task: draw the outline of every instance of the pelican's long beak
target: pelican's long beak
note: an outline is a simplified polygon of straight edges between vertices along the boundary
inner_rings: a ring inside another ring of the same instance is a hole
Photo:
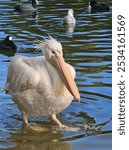
[[[51,61],[55,64],[54,65],[56,68],[63,82],[68,90],[71,94],[72,96],[76,98],[79,103],[80,101],[80,95],[78,89],[74,80],[72,76],[70,71],[69,71],[68,67],[65,62],[62,56],[61,55],[57,55],[56,59],[55,57],[53,57],[54,61]]]

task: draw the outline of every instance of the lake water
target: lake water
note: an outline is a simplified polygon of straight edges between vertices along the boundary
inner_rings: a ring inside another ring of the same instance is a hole
[[[0,40],[4,39],[6,35],[11,34],[18,48],[16,55],[35,56],[42,55],[41,52],[36,52],[33,44],[35,40],[42,40],[42,38],[50,35],[57,39],[63,44],[64,59],[75,68],[77,73],[76,80],[81,96],[81,103],[79,104],[75,101],[66,109],[62,112],[58,114],[58,117],[61,122],[72,127],[82,127],[79,131],[75,132],[71,131],[63,131],[55,130],[48,117],[34,117],[30,116],[29,121],[33,124],[42,124],[50,129],[50,131],[43,133],[38,133],[30,131],[23,127],[22,122],[21,114],[17,106],[12,100],[10,95],[6,95],[3,91],[7,73],[7,69],[10,62],[9,62],[12,57],[7,52],[0,55],[0,149],[23,150],[40,150],[38,149],[47,150],[111,150],[112,134],[111,136],[112,124],[111,120],[112,114],[112,60],[112,15],[111,11],[109,12],[95,13],[91,14],[88,10],[88,0],[68,0],[70,1],[62,0],[59,1],[55,0],[39,0],[40,6],[39,4],[38,12],[34,13],[21,13],[15,12],[13,8],[19,0],[0,0]],[[74,15],[77,21],[76,25],[73,32],[69,33],[67,29],[63,25],[63,17],[66,15],[69,8],[74,8]],[[103,1],[111,7],[111,1],[108,0]],[[21,0],[21,2],[27,2],[27,0]],[[87,126],[92,128],[88,129],[87,130]]]

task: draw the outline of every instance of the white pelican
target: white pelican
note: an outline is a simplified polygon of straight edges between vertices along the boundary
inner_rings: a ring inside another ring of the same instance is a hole
[[[69,9],[68,12],[68,13],[64,18],[64,24],[76,24],[76,21],[73,14],[74,13],[73,9]]]
[[[28,115],[39,116],[51,116],[52,120],[60,127],[62,127],[62,125],[60,121],[56,118],[56,114],[60,112],[69,106],[72,101],[73,97],[75,97],[80,103],[80,95],[78,89],[74,80],[75,76],[75,71],[73,67],[64,61],[62,47],[61,43],[60,43],[55,39],[51,37],[49,37],[49,38],[42,42],[41,41],[36,45],[37,49],[41,50],[45,56],[31,57],[19,56],[15,56],[12,60],[11,64],[9,66],[8,70],[8,74],[6,83],[5,90],[11,94],[12,98],[19,108],[22,114],[23,122],[26,125],[32,129],[36,130],[38,129],[32,126],[28,123]]]

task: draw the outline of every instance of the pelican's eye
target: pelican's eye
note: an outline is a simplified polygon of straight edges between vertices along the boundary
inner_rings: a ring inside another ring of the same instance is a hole
[[[55,54],[55,52],[56,51],[52,50],[52,53]]]

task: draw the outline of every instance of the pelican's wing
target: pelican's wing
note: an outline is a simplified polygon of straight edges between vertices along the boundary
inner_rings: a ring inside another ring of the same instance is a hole
[[[38,67],[41,65],[37,63],[40,63],[40,61],[38,61],[34,58],[32,58],[21,56],[17,56],[15,57],[14,57],[10,65],[9,65],[7,78],[5,90],[7,91],[16,92],[20,92],[27,89],[32,88],[36,86],[40,80],[40,74],[36,69],[36,67]],[[40,57],[39,58],[40,60]]]

